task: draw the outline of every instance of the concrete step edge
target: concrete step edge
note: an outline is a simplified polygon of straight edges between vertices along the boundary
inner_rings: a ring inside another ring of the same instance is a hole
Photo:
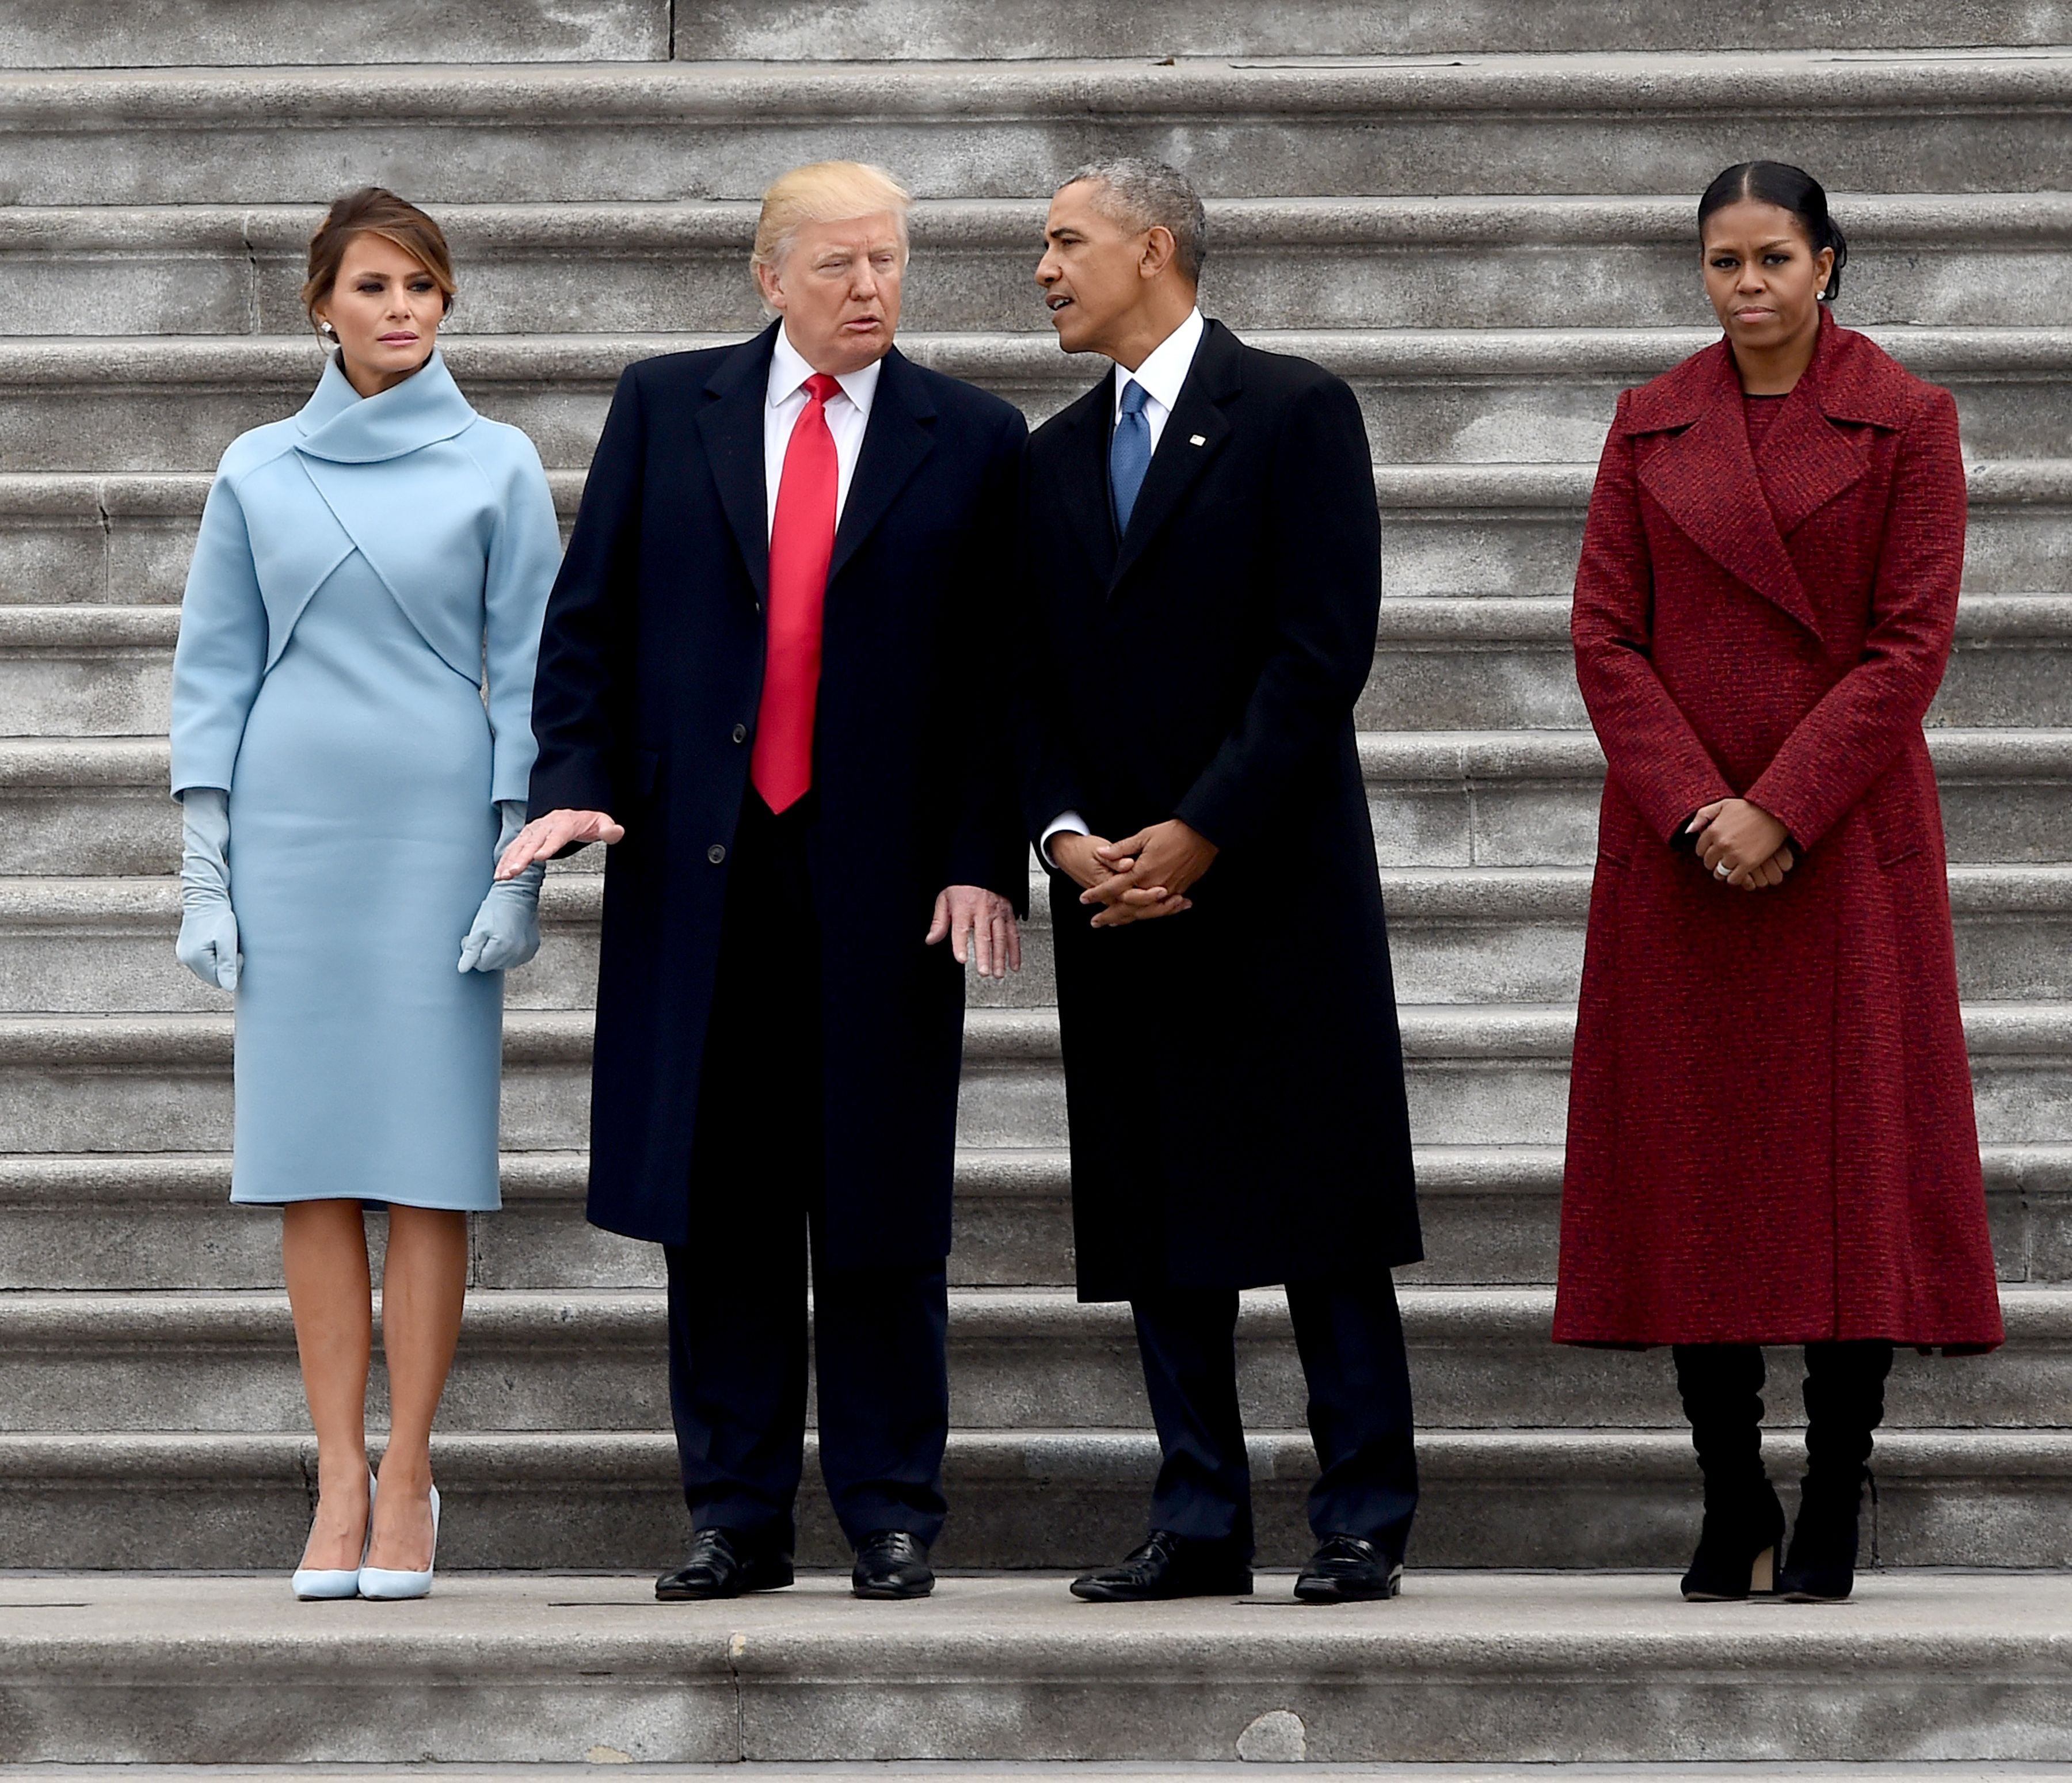
[[[227,1012],[142,1015],[0,1014],[0,1067],[56,1069],[226,1068],[230,1062],[233,1017]],[[1572,1005],[1495,1004],[1400,1005],[1397,1016],[1408,1059],[1560,1060],[1568,1056],[1576,1017]],[[1975,1058],[2072,1054],[2072,1002],[2012,1001],[1963,1004],[1966,1041]],[[1060,1054],[1055,1007],[970,1009],[965,1016],[964,1056],[968,1066],[1052,1067]],[[589,1062],[593,1022],[590,1012],[513,1010],[506,1016],[504,1051],[507,1065],[581,1068]]]
[[[1374,466],[1378,500],[1390,512],[1450,515],[1457,511],[1556,514],[1580,519],[1587,504],[1597,466],[1585,462],[1470,462],[1380,463]],[[68,520],[103,525],[138,518],[198,520],[212,478],[207,471],[16,471],[0,472],[0,521],[15,523],[27,518]],[[2027,511],[2039,507],[2072,506],[2072,458],[1979,459],[1968,466],[1972,510]],[[572,516],[580,499],[586,473],[579,469],[550,467],[548,473],[559,507]]]
[[[1369,783],[1433,783],[1464,785],[1470,782],[1595,780],[1605,772],[1602,754],[1593,733],[1581,729],[1363,732],[1357,740],[1363,771]],[[164,788],[170,780],[170,745],[158,737],[0,738],[0,791],[31,788]],[[1946,777],[1993,780],[2072,778],[2072,727],[1945,727],[1928,729],[1928,746],[1938,771]]]
[[[10,1352],[60,1351],[69,1355],[138,1350],[281,1348],[294,1341],[285,1290],[93,1289],[16,1290],[0,1296],[0,1360]],[[667,1295],[659,1288],[475,1288],[468,1291],[462,1344],[563,1354],[616,1345],[651,1350],[667,1322]],[[1134,1326],[1126,1303],[1081,1303],[1070,1286],[951,1287],[948,1303],[952,1339],[1038,1344],[1054,1341],[1129,1342]],[[1549,1285],[1427,1285],[1405,1282],[1396,1288],[1406,1335],[1413,1344],[1551,1345],[1556,1290]],[[1999,1292],[2009,1345],[2072,1344],[2072,1284],[2003,1284]],[[1276,1288],[1248,1290],[1240,1296],[1238,1338],[1252,1343],[1281,1339],[1289,1331],[1286,1292]]]
[[[1869,56],[1823,51],[1626,52],[1465,56],[1440,59],[1184,60],[1159,66],[1137,60],[902,64],[895,81],[872,64],[587,64],[27,72],[0,74],[0,126],[88,133],[151,124],[319,126],[380,116],[386,124],[493,122],[521,116],[534,128],[579,122],[767,124],[791,119],[931,120],[970,127],[1004,117],[1077,122],[1141,114],[1243,112],[1331,117],[1403,111],[1637,117],[1716,113],[1741,121],[1770,106],[1899,112],[1983,107],[2015,113],[2054,110],[2072,85],[2072,53],[2041,47],[2015,53],[1887,51]]]
[[[1686,195],[1519,194],[1423,196],[1208,198],[1206,203],[1216,249],[1437,246],[1687,245],[1691,239],[1691,202]],[[760,205],[747,199],[446,203],[438,207],[440,221],[458,255],[511,249],[647,253],[697,249],[746,250]],[[0,208],[0,252],[56,256],[134,249],[302,257],[322,205],[281,203],[23,206]],[[1955,251],[1967,244],[2004,242],[2029,250],[2072,240],[2072,194],[2060,192],[1907,193],[1832,191],[1829,199],[1858,251],[1886,244]],[[909,220],[915,246],[1026,249],[1041,224],[1047,200],[1036,198],[919,198]]]
[[[1638,382],[1718,339],[1716,328],[1630,327],[1586,329],[1259,330],[1246,338],[1260,348],[1316,359],[1348,378],[1422,380],[1457,376],[1483,380],[1626,377]],[[319,348],[312,336],[127,336],[0,337],[0,387],[230,388],[243,392],[271,385],[304,386],[320,368]],[[738,344],[742,335],[604,334],[452,336],[442,350],[460,381],[613,381],[628,362],[659,355]],[[2054,377],[2072,372],[2072,328],[1868,324],[1864,330],[1922,375],[2022,373]],[[1060,351],[1047,331],[902,335],[901,350],[918,362],[964,378],[1082,386],[1092,381],[1083,364]]]
[[[282,1473],[314,1475],[315,1439],[301,1432],[0,1432],[0,1493],[28,1487],[121,1482],[146,1476],[164,1485],[206,1489],[276,1483]],[[1641,1479],[1696,1483],[1688,1432],[1672,1428],[1420,1430],[1418,1439],[1420,1470],[1429,1481],[1486,1479],[1494,1471],[1529,1477],[1538,1471],[1552,1486],[1581,1480]],[[668,1484],[676,1481],[676,1444],[668,1432],[439,1432],[433,1439],[435,1471],[453,1486],[479,1489]],[[2072,1429],[1919,1429],[1880,1431],[1877,1472],[1883,1481],[2072,1480]],[[1151,1430],[952,1431],[950,1463],[966,1481],[992,1477],[1019,1481],[1149,1477],[1157,1443]],[[1248,1431],[1247,1444],[1256,1480],[1308,1479],[1315,1474],[1315,1449],[1306,1430]],[[1766,1428],[1788,1445],[1798,1428],[1782,1421]]]

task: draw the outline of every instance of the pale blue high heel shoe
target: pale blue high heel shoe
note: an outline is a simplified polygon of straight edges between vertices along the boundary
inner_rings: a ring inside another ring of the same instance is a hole
[[[291,1586],[294,1595],[300,1601],[347,1599],[359,1595],[360,1572],[360,1568],[327,1569],[298,1568],[292,1576]],[[371,1543],[374,1498],[378,1483],[370,1471],[367,1531],[363,1541],[362,1567]]]
[[[379,1600],[400,1600],[421,1598],[430,1594],[434,1573],[440,1515],[440,1495],[435,1485],[430,1489],[430,1503],[434,1528],[432,1563],[422,1571],[406,1571],[372,1567],[363,1563],[357,1574],[357,1593],[362,1598]]]

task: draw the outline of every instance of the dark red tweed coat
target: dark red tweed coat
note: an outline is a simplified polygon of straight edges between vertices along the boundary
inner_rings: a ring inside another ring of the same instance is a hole
[[[1815,358],[1752,457],[1731,351],[1723,340],[1620,400],[1589,508],[1572,627],[1581,687],[1609,762],[1573,1063],[1556,1313],[1557,1341],[1620,1345],[1881,1337],[1917,1345],[1992,1346],[2003,1337],[1957,988],[1938,796],[1922,727],[1952,644],[1967,499],[1954,401],[1825,315]],[[1800,858],[1781,888],[1751,894],[1716,883],[1679,836],[1697,807],[1738,793],[1787,824]]]

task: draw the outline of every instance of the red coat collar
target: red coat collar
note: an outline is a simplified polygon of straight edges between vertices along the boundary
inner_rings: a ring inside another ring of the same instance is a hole
[[[1860,446],[1845,424],[1901,428],[1919,410],[1924,387],[1864,335],[1840,327],[1824,309],[1814,360],[1771,427],[1760,472],[1748,444],[1741,386],[1729,345],[1723,339],[1627,396],[1619,425],[1627,435],[1669,434],[1638,466],[1639,483],[1682,530],[1724,569],[1819,637],[1819,617],[1798,574],[1786,540],[1810,516],[1860,480],[1866,468]]]

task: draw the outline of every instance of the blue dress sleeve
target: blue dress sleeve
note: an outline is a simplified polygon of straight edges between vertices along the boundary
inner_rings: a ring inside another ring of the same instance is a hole
[[[520,435],[504,487],[502,506],[492,536],[487,569],[485,610],[485,659],[487,709],[493,742],[491,802],[525,799],[536,750],[531,721],[535,676],[544,614],[561,557],[561,542],[552,494],[535,449]]]
[[[193,786],[229,789],[244,729],[265,673],[269,627],[243,508],[231,479],[220,473],[207,499],[184,593],[174,663],[171,705],[171,789],[175,797]]]

